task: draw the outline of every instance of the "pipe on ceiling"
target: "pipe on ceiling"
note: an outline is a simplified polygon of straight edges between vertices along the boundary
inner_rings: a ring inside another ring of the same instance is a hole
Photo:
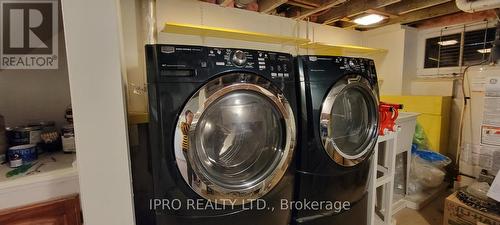
[[[256,0],[235,0],[235,6],[238,8],[245,8],[250,4],[256,2]]]
[[[465,12],[472,13],[491,9],[500,8],[500,0],[479,0],[475,1],[461,0],[456,0],[456,4],[459,9]]]

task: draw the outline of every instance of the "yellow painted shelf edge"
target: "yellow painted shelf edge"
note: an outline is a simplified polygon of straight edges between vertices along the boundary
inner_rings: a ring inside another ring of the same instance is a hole
[[[299,46],[306,49],[308,49],[313,50],[320,54],[322,53],[329,54],[329,53],[336,54],[353,53],[366,54],[370,54],[387,52],[387,50],[385,49],[372,48],[368,47],[351,45],[335,45],[318,42],[310,42]]]
[[[253,32],[227,28],[216,27],[201,25],[187,24],[171,22],[166,22],[162,32],[187,35],[195,35],[213,37],[239,40],[256,42],[294,45],[298,45],[298,47],[306,49],[314,50],[316,54],[332,54],[334,55],[351,53],[356,54],[371,54],[387,52],[385,49],[372,48],[368,47],[351,45],[335,45],[318,42],[312,42],[309,39],[263,33]]]
[[[167,22],[163,28],[162,32],[168,33],[172,33],[190,35],[197,35],[213,37],[232,39],[248,41],[268,43],[289,44],[291,45],[308,43],[310,41],[308,39],[285,36],[279,35],[254,32],[225,28],[200,25],[187,24]]]

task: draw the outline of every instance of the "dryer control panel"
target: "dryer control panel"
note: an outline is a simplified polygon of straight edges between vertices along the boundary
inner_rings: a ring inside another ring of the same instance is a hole
[[[239,72],[251,72],[265,77],[272,80],[283,81],[295,81],[293,59],[291,54],[256,50],[225,48],[196,46],[176,45],[146,45],[146,51],[147,57],[154,59],[150,61],[156,65],[148,65],[148,68],[157,68],[158,77],[148,77],[148,80],[156,80],[181,81],[185,82],[205,80],[211,77],[222,73]]]
[[[340,69],[346,72],[358,73],[365,74],[369,77],[373,79],[376,79],[376,75],[374,61],[369,59],[362,58],[342,57],[335,57],[335,63],[337,63],[338,64]]]
[[[298,58],[303,60],[305,68],[310,72],[309,79],[318,81],[325,79],[331,79],[331,76],[339,75],[340,76],[347,74],[359,74],[364,76],[368,78],[372,83],[376,83],[377,79],[374,61],[370,59],[362,58],[358,58],[338,56],[302,56]]]

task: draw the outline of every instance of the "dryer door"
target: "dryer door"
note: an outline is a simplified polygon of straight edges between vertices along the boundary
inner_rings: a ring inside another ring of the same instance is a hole
[[[206,199],[223,204],[241,204],[261,197],[270,191],[284,175],[291,161],[296,141],[296,125],[292,109],[280,90],[269,81],[254,74],[238,73],[231,73],[210,81],[202,87],[190,98],[179,116],[176,129],[175,154],[179,169],[185,181],[195,192]]]
[[[377,141],[378,119],[378,95],[375,91],[371,89],[368,80],[361,76],[357,75],[349,75],[338,81],[331,89],[322,104],[320,119],[320,134],[322,143],[325,150],[331,158],[339,165],[348,167],[356,165],[361,162],[370,155]]]

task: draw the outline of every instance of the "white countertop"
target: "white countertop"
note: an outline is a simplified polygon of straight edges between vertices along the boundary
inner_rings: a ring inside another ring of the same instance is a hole
[[[73,154],[66,154],[60,152],[56,153],[46,153],[40,155],[37,163],[25,173],[16,175],[9,178],[6,177],[6,173],[14,169],[9,167],[7,163],[0,166],[0,210],[15,207],[26,205],[51,199],[61,196],[77,193],[79,192],[78,177],[77,168],[71,166],[77,155]],[[38,171],[29,175],[26,174],[36,169],[40,164],[44,164],[38,168]]]

